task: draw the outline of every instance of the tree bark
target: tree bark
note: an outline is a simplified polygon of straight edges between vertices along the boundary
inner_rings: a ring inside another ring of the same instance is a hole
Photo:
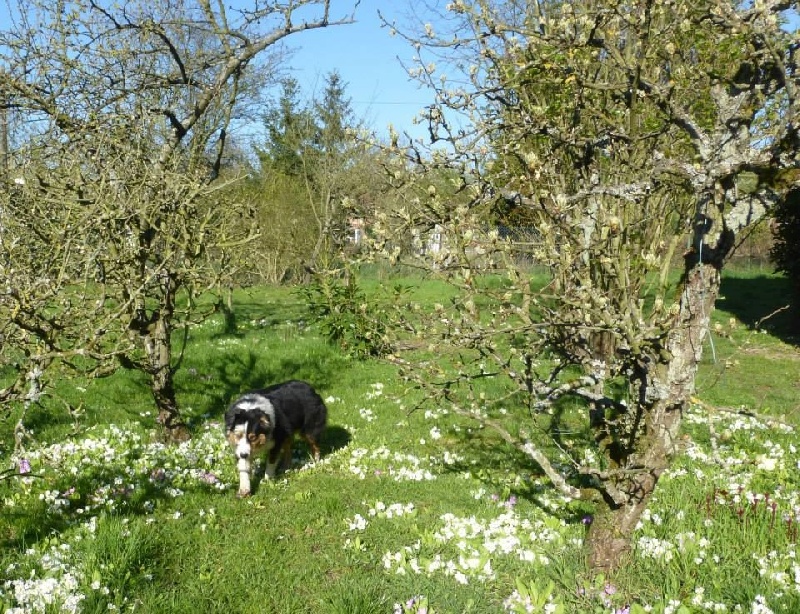
[[[188,427],[181,418],[174,387],[174,370],[171,363],[171,344],[172,318],[174,310],[175,293],[177,285],[170,275],[165,273],[165,279],[162,285],[162,297],[161,306],[157,313],[145,339],[145,345],[151,381],[151,391],[158,410],[157,422],[162,426],[164,440],[173,443],[188,440],[191,436]]]
[[[644,435],[640,437],[635,450],[626,460],[625,466],[612,481],[614,490],[624,494],[624,502],[605,499],[589,528],[585,542],[590,567],[596,571],[609,572],[619,568],[631,551],[633,531],[650,500],[660,477],[668,467],[677,450],[683,413],[695,389],[695,378],[702,353],[702,345],[710,327],[710,317],[720,288],[720,272],[717,266],[706,262],[687,263],[688,268],[683,281],[677,316],[666,341],[667,359],[651,368],[642,384],[646,388],[642,392],[644,423]]]

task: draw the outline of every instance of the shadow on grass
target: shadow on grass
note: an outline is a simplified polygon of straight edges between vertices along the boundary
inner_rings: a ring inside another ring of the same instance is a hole
[[[526,455],[484,431],[474,431],[470,433],[462,433],[461,438],[470,451],[470,459],[443,466],[446,472],[458,474],[469,473],[497,495],[499,503],[510,502],[514,498],[528,501],[549,515],[570,524],[580,524],[589,511],[589,507],[580,501],[554,508],[552,500],[557,491],[547,480],[540,480],[546,476],[537,465]],[[518,475],[522,477],[515,486],[508,486],[508,475]]]
[[[320,444],[321,458],[323,459],[328,455],[340,449],[345,447],[350,443],[352,436],[348,430],[338,425],[328,425],[322,437]],[[308,462],[311,456],[311,452],[306,443],[296,436],[293,447],[293,458],[292,462],[293,468]],[[257,494],[260,484],[264,480],[263,463],[260,469],[253,477],[252,488],[253,494]],[[284,472],[280,471],[278,477]]]
[[[743,276],[735,275],[725,275],[722,281],[720,296],[715,307],[733,315],[749,327],[765,330],[787,343],[800,344],[800,320],[797,307],[787,307],[792,297],[791,283],[786,277],[771,275]]]
[[[152,508],[173,498],[168,491],[169,481],[160,484],[155,469],[151,480],[141,479],[135,483],[116,487],[98,486],[98,484],[113,484],[122,474],[121,470],[99,469],[97,471],[85,474],[74,480],[68,475],[48,480],[49,492],[58,493],[59,500],[69,502],[63,505],[55,504],[40,500],[31,505],[17,505],[3,509],[3,518],[0,524],[0,550],[21,551],[42,540],[48,539],[81,522],[105,514],[119,514],[123,516],[144,516],[152,512]],[[103,507],[91,509],[99,495],[114,501],[114,508]],[[14,498],[16,490],[7,484],[7,489],[0,494]],[[194,489],[213,493],[217,492],[211,486],[197,485]]]
[[[304,303],[294,302],[274,302],[267,304],[249,297],[247,301],[237,300],[233,310],[229,310],[225,304],[217,305],[217,311],[223,315],[223,325],[221,330],[211,335],[211,339],[226,337],[235,337],[242,338],[253,328],[274,329],[280,326],[292,325],[299,327],[305,326],[309,318],[308,308]]]
[[[310,383],[324,399],[326,390],[333,384],[340,367],[340,358],[333,353],[322,352],[307,356],[264,356],[250,350],[242,352],[220,352],[212,359],[206,361],[202,368],[190,368],[179,374],[177,387],[181,393],[196,399],[204,421],[209,418],[219,420],[233,400],[247,391],[261,388],[292,379],[304,380]]]
[[[174,500],[174,486],[188,493],[204,492],[211,496],[232,496],[230,489],[220,492],[214,485],[214,481],[185,484],[157,465],[147,475],[126,476],[124,482],[119,479],[125,473],[121,466],[98,466],[74,479],[69,473],[47,479],[47,492],[58,496],[58,501],[53,503],[40,499],[33,500],[32,504],[3,506],[2,500],[14,501],[21,492],[20,485],[15,483],[17,476],[0,481],[0,506],[2,513],[0,520],[0,553],[23,551],[37,543],[58,534],[80,522],[105,513],[124,517],[149,515],[163,504]],[[346,428],[331,424],[326,430],[321,441],[322,458],[350,444],[351,434]],[[295,465],[305,463],[310,457],[310,452],[303,441],[295,441]],[[253,492],[257,492],[261,476],[255,476]],[[101,499],[113,504],[112,508],[102,503]],[[34,476],[29,476],[25,479],[44,479]]]

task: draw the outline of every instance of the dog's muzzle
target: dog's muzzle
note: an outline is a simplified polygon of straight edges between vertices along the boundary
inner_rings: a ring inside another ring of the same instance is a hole
[[[251,450],[250,445],[244,437],[238,443],[235,450],[235,454],[238,459],[246,460],[250,458]]]

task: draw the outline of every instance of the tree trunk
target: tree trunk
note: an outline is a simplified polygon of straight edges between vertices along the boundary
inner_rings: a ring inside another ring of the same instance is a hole
[[[158,412],[157,422],[163,427],[163,436],[166,441],[174,443],[188,440],[191,436],[188,427],[181,418],[175,394],[174,383],[174,371],[171,364],[171,323],[174,310],[175,284],[171,278],[164,281],[161,309],[153,314],[153,322],[145,339],[145,347],[151,380],[151,389]]]
[[[641,515],[649,503],[659,478],[668,467],[676,451],[683,412],[695,390],[695,378],[702,353],[702,345],[710,327],[710,317],[720,288],[720,270],[712,264],[698,262],[689,266],[684,278],[678,314],[664,345],[668,358],[651,367],[641,383],[640,410],[643,414],[644,431],[636,446],[636,450],[627,458],[622,470],[609,480],[611,492],[620,493],[619,497],[607,497],[594,518],[586,536],[586,545],[590,567],[597,571],[613,571],[623,564],[631,549],[633,533]]]
[[[187,426],[180,416],[174,388],[174,374],[171,364],[171,348],[169,327],[164,325],[164,321],[159,318],[153,337],[153,353],[150,358],[151,366],[151,389],[158,411],[158,423],[163,427],[165,440],[172,442],[186,441],[191,437]]]

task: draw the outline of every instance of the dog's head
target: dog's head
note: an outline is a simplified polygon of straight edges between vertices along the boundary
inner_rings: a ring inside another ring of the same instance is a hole
[[[275,423],[275,411],[270,401],[261,395],[253,394],[246,394],[235,401],[226,412],[225,421],[227,439],[233,448],[238,459],[247,459],[268,447],[271,441]]]

